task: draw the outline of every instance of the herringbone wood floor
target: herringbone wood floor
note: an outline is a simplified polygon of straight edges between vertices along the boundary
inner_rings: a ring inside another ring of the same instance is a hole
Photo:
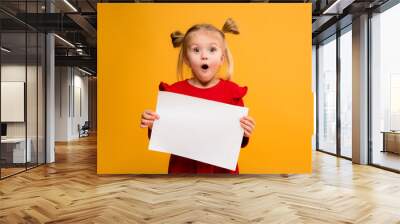
[[[40,167],[4,180],[0,181],[0,223],[374,223],[400,223],[400,175],[372,167],[355,165],[348,161],[318,152],[313,155],[313,163],[314,171],[312,175],[290,175],[286,177],[278,175],[242,175],[238,177],[222,176],[194,176],[176,177],[165,175],[132,175],[100,176],[96,175],[96,144],[94,136],[79,141],[56,145],[56,163]]]

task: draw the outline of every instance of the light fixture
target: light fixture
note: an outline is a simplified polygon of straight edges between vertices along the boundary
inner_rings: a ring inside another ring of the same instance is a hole
[[[336,0],[335,2],[326,9],[324,11],[322,14],[326,15],[327,14],[340,14],[344,12],[342,11],[356,0]]]
[[[69,0],[64,0],[64,1],[74,12],[78,12],[78,10],[69,2],[67,1]]]
[[[10,53],[12,51],[4,47],[1,47],[1,51],[3,51],[7,53]]]
[[[83,49],[79,48],[77,48],[76,51],[78,55],[86,55],[86,53],[84,53]]]
[[[75,45],[74,45],[65,39],[60,36],[56,34],[53,35],[68,45],[74,48],[75,48]]]
[[[89,72],[78,67],[77,66],[78,70],[79,70],[84,73],[90,76],[94,75],[93,74]]]

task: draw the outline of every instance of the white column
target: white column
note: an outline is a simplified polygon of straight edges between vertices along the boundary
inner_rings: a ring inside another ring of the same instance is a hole
[[[46,35],[46,97],[46,163],[51,163],[55,162],[55,147],[54,143],[55,127],[55,45],[54,34],[50,33]],[[54,12],[54,5],[50,1],[46,1],[46,12]]]
[[[46,159],[46,163],[51,163],[55,161],[55,147],[54,143],[55,125],[55,70],[54,72],[55,64],[55,56],[54,52],[55,50],[54,35],[50,33],[46,37],[46,58],[47,62],[46,81],[47,88],[46,89],[46,100],[47,104],[46,113],[47,117],[46,118]]]
[[[368,164],[368,38],[368,15],[363,13],[360,17],[353,19],[352,28],[352,53],[353,51],[352,60],[353,65],[352,68],[353,72],[352,87],[352,93],[353,97],[352,102],[352,162],[359,164]]]

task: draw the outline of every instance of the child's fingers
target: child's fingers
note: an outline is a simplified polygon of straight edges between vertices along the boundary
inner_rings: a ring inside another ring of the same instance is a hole
[[[157,118],[155,119],[159,119],[159,115],[157,113],[153,112],[152,111],[152,115],[155,117]]]
[[[249,121],[253,123],[255,123],[255,121],[252,117],[248,116],[245,116],[241,118]]]
[[[159,119],[159,115],[157,113],[153,112],[151,112],[150,115],[155,119]]]
[[[144,111],[149,115],[153,116],[154,117],[158,117],[158,114],[152,111],[148,110]]]
[[[159,119],[159,115],[155,113],[151,112],[147,112],[145,111],[146,112],[142,114],[142,118],[146,119],[151,120]]]
[[[145,114],[142,114],[142,119],[151,120],[149,119],[154,119],[152,115],[147,113],[143,113]]]
[[[242,121],[241,119],[241,124],[243,124],[251,128],[252,129],[254,129],[255,125],[247,120],[243,119]]]
[[[250,126],[245,123],[242,123],[241,121],[241,127],[247,129],[251,128],[250,127]]]
[[[145,128],[149,126],[145,123],[147,122],[144,122],[142,119],[140,125],[141,128]]]
[[[242,122],[249,126],[253,127],[256,125],[253,123],[249,120],[243,119]]]
[[[252,131],[248,129],[244,129],[244,133],[247,133],[247,135],[251,135],[252,133]]]
[[[142,122],[140,124],[141,129],[142,128],[144,128],[148,127],[147,124],[146,124]]]
[[[247,121],[247,122],[253,124],[251,125],[255,126],[255,121],[252,117],[248,116],[246,116],[242,118],[242,120]]]
[[[154,112],[153,112],[150,110],[145,110],[141,116],[141,121],[140,126],[141,128],[145,128],[147,127],[152,128],[154,120],[159,119],[159,115]]]
[[[144,119],[142,120],[143,124],[144,124],[148,125],[153,124],[154,121],[152,120],[148,120]]]
[[[242,123],[241,125],[245,132],[248,132],[246,133],[251,134],[253,130],[250,126],[247,125]]]
[[[146,127],[151,127],[153,123],[153,120],[149,120],[143,119],[141,121],[141,126]]]

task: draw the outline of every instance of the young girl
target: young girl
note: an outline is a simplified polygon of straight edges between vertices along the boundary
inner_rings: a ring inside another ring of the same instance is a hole
[[[234,21],[229,18],[224,25],[222,31],[209,24],[197,24],[193,26],[184,34],[178,31],[172,33],[171,37],[174,48],[181,46],[178,62],[177,71],[179,81],[171,85],[161,82],[159,86],[159,90],[172,92],[207,99],[239,106],[244,106],[243,97],[247,91],[247,87],[241,87],[230,80],[233,72],[233,60],[226,42],[224,33],[240,34]],[[169,163],[168,173],[224,173],[239,174],[239,169],[237,165],[235,171],[233,171],[197,161],[175,155],[171,155]],[[246,116],[240,119],[241,126],[244,130],[244,136],[242,142],[242,148],[246,146],[253,131],[255,126],[254,120],[250,116]],[[150,138],[153,123],[155,119],[160,119],[159,115],[150,110],[145,110],[141,117],[141,128],[147,127]],[[183,80],[182,67],[184,63],[189,66],[192,72],[192,78]],[[225,61],[227,62],[227,70],[226,79],[219,79],[217,73]]]

